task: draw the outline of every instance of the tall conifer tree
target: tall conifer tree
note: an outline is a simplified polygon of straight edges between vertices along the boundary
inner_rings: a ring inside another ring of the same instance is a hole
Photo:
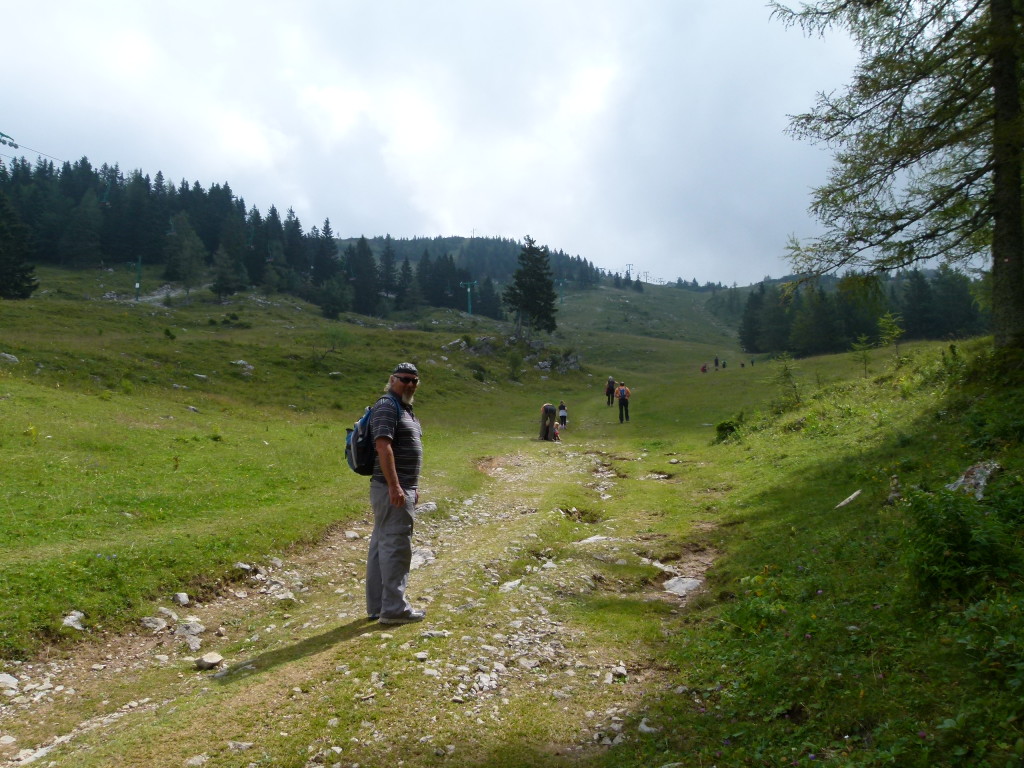
[[[512,284],[507,287],[504,294],[505,303],[517,317],[517,329],[538,330],[553,332],[557,326],[555,318],[556,310],[556,295],[547,247],[538,247],[530,236],[526,236],[519,258],[519,266],[514,274]]]
[[[797,271],[821,273],[849,267],[865,267],[877,271],[905,268],[932,258],[952,264],[987,255],[991,262],[993,327],[996,346],[1024,346],[1024,224],[1021,55],[1024,48],[1024,12],[1018,0],[814,0],[794,9],[773,1],[774,14],[815,34],[836,27],[847,30],[860,48],[861,60],[846,92],[820,95],[813,111],[792,118],[793,134],[838,149],[828,182],[814,191],[811,209],[824,225],[824,235],[790,247]]]
[[[27,228],[22,224],[5,194],[0,191],[0,299],[26,299],[39,287],[34,272],[34,267],[27,262],[29,250],[29,237]]]

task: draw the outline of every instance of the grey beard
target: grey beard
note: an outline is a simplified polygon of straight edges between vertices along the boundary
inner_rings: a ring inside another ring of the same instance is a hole
[[[392,389],[390,387],[386,387],[386,392],[399,398],[404,404],[408,406],[412,406],[414,402],[414,394],[406,394],[400,395]]]

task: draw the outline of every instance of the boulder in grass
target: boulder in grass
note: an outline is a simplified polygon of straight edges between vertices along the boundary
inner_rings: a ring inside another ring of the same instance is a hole
[[[168,626],[168,622],[164,619],[157,617],[150,617],[149,616],[141,618],[141,624],[147,629],[155,633],[160,632]]]
[[[208,670],[216,668],[223,663],[224,659],[222,655],[216,652],[210,652],[195,660],[196,669],[203,670]]]

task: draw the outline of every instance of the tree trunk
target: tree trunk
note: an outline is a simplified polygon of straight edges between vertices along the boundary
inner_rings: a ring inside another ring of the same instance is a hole
[[[993,176],[992,302],[994,342],[997,347],[1015,346],[1024,348],[1024,268],[1021,263],[1024,252],[1024,212],[1021,189],[1023,161],[1020,92],[1020,64],[1018,56],[1019,27],[1014,16],[1014,0],[990,0],[990,30],[992,50],[992,82],[994,109],[992,158]]]

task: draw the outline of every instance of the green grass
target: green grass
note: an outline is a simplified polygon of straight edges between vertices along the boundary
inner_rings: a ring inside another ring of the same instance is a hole
[[[223,306],[194,291],[191,305],[83,300],[113,290],[130,294],[135,274],[124,268],[110,272],[40,272],[46,292],[25,302],[0,302],[0,350],[20,357],[19,365],[0,364],[0,538],[0,657],[29,657],[47,643],[75,640],[60,618],[81,609],[90,628],[124,629],[172,592],[211,593],[232,576],[234,561],[252,561],[318,540],[330,528],[366,518],[365,481],[347,470],[342,455],[343,430],[379,392],[394,361],[414,360],[424,381],[416,406],[425,428],[424,498],[437,501],[439,518],[456,513],[462,499],[495,487],[476,466],[483,458],[519,453],[542,462],[560,452],[577,452],[609,471],[615,498],[604,503],[589,483],[558,478],[526,502],[543,514],[537,533],[510,558],[481,551],[503,580],[517,579],[545,557],[576,552],[574,578],[588,577],[593,588],[572,593],[551,586],[552,608],[610,652],[656,670],[665,684],[644,691],[630,717],[645,715],[660,728],[585,763],[610,766],[689,765],[1020,766],[1024,669],[1022,571],[1024,390],[1017,362],[991,356],[985,340],[958,345],[922,344],[872,352],[867,378],[853,355],[750,364],[702,311],[702,295],[651,285],[643,295],[609,289],[569,294],[559,306],[561,326],[539,359],[582,354],[583,370],[550,374],[527,358],[509,379],[508,327],[446,310],[406,325],[354,317],[331,323],[294,298],[242,296]],[[707,549],[718,554],[705,591],[684,612],[642,597],[658,572],[639,557],[666,562]],[[541,748],[551,724],[532,721],[527,698],[509,718],[507,745],[479,742],[479,765],[564,764]],[[950,495],[942,489],[970,465],[989,458],[1001,464],[983,503]],[[571,424],[560,447],[535,442],[540,403],[566,400]],[[572,543],[595,531],[641,542],[614,559],[579,554]],[[630,424],[621,425],[602,395],[607,375],[626,380],[633,392]],[[494,354],[476,355],[447,345],[463,336],[496,338]],[[282,735],[277,746],[301,766],[308,733],[293,745]],[[353,675],[367,676],[374,664],[362,656],[346,661]],[[412,703],[399,686],[382,719]],[[716,354],[731,362],[726,371],[698,372]],[[902,502],[886,504],[893,476],[905,491]],[[184,728],[192,708],[161,718]],[[716,424],[732,421],[734,435],[718,442]],[[466,574],[470,587],[486,576]]]

